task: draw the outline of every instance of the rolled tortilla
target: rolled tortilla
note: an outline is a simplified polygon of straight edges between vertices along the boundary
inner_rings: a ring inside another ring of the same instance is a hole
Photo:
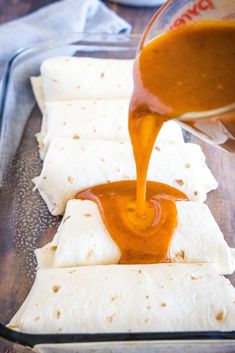
[[[20,331],[30,333],[94,333],[127,332],[201,331],[208,330],[229,331],[235,329],[235,289],[228,280],[221,276],[215,264],[159,264],[157,265],[117,265],[95,266],[60,269],[44,269],[37,272],[36,279],[32,289],[20,310],[11,321],[9,326]]]
[[[56,57],[45,60],[41,66],[41,76],[45,102],[65,100],[92,99],[96,98],[103,99],[116,99],[129,98],[132,92],[133,85],[132,72],[133,60],[98,59],[96,58],[70,57]]]
[[[96,204],[91,201],[85,201],[73,199],[73,200],[68,201],[63,219],[52,242],[40,249],[36,249],[35,251],[38,263],[38,268],[63,267],[86,265],[97,265],[114,264],[118,263],[121,256],[120,250],[109,234],[103,222]]]
[[[126,142],[122,143],[110,141],[98,140],[89,141],[83,140],[53,139],[47,153],[40,176],[33,180],[42,197],[45,201],[50,211],[54,215],[63,214],[65,207],[67,201],[75,196],[77,192],[94,185],[114,181],[136,179],[135,166],[132,150],[131,142]],[[182,149],[182,144],[160,144],[153,151],[148,173],[149,180],[162,182],[179,189],[186,193],[191,200],[202,201],[206,200],[206,193],[217,187],[217,183],[210,171],[205,164],[205,157],[199,145],[186,143]]]
[[[66,101],[46,103],[41,132],[37,136],[41,152],[42,159],[53,137],[81,139],[100,139],[118,141],[130,141],[128,129],[128,117],[129,99],[123,99],[97,100]],[[159,134],[157,142],[180,143],[184,142],[180,126],[176,122],[170,121],[165,123]]]
[[[118,264],[121,254],[119,249],[106,229],[97,206],[94,202],[86,200],[74,200],[68,201],[63,219],[60,225],[53,241],[42,248],[35,251],[37,258],[39,268],[62,267],[69,267],[91,265]],[[180,201],[176,203],[178,215],[178,223],[169,252],[171,262],[200,263],[216,263],[220,272],[224,274],[232,274],[235,268],[235,250],[229,248],[223,237],[223,236],[207,205],[199,203]]]

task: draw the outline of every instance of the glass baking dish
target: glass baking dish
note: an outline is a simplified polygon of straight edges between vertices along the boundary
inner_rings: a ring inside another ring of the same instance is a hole
[[[0,347],[8,347],[8,352],[13,351],[21,352],[34,350],[44,352],[120,352],[124,350],[128,352],[207,352],[226,353],[235,351],[235,332],[203,332],[147,333],[93,334],[42,334],[34,335],[18,333],[5,326],[21,305],[28,293],[34,280],[36,263],[34,253],[34,249],[43,245],[51,240],[60,222],[60,217],[52,217],[38,193],[32,191],[33,185],[31,179],[40,173],[42,163],[39,158],[37,142],[34,135],[40,130],[41,114],[36,106],[34,107],[29,117],[18,149],[6,173],[0,196],[1,211],[0,218],[0,335]],[[5,106],[9,97],[9,86],[14,87],[14,93],[16,97],[20,96],[25,90],[19,91],[20,86],[29,87],[29,77],[39,75],[40,63],[48,57],[63,55],[72,55],[104,58],[131,59],[135,58],[139,35],[125,35],[87,34],[73,33],[67,37],[36,47],[22,50],[13,57],[7,68],[3,82],[0,106],[0,121],[4,120]],[[24,82],[17,82],[16,71],[21,63],[25,64]],[[190,139],[188,132],[185,138]],[[234,282],[234,278],[230,275],[230,279]]]

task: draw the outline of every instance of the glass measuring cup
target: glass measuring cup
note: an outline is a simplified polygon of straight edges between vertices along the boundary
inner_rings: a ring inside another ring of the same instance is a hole
[[[139,47],[139,52],[143,49],[146,44],[159,35],[189,23],[205,19],[217,19],[229,21],[235,21],[235,1],[227,0],[168,0],[152,18],[141,39]],[[177,120],[183,128],[187,130],[203,140],[231,152],[235,152],[235,91],[234,93],[234,102],[228,105],[211,110],[206,111],[192,112],[179,116]]]

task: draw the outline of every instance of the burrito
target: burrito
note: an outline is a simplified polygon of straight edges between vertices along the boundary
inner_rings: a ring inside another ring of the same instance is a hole
[[[52,138],[57,137],[79,139],[99,139],[119,141],[130,141],[128,129],[128,117],[129,99],[123,99],[97,100],[91,100],[65,101],[50,102],[45,104],[45,112],[43,116],[42,127],[41,132],[37,136],[40,148],[41,157],[43,158]],[[158,142],[179,143],[184,142],[180,126],[176,122],[170,121],[163,125],[157,140]]]
[[[68,267],[94,265],[116,264],[120,261],[121,254],[119,249],[106,229],[96,203],[86,200],[73,199],[68,201],[63,219],[52,242],[40,249],[35,250],[39,268]],[[220,272],[224,274],[231,274],[235,269],[235,249],[230,249],[224,239],[222,234],[207,205],[199,203],[187,201],[176,201],[178,217],[178,222],[170,248],[169,257],[171,262],[200,263],[216,263]]]
[[[96,98],[103,99],[116,99],[129,98],[132,93],[133,85],[132,72],[133,60],[126,60],[104,59],[77,57],[56,57],[45,60],[41,66],[41,77],[45,102],[65,100],[92,99]]]
[[[130,142],[122,142],[98,140],[85,140],[53,139],[47,153],[40,176],[35,178],[34,182],[42,197],[53,215],[63,214],[65,207],[67,201],[75,197],[76,193],[82,190],[95,185],[115,181],[135,179],[136,175],[134,159]],[[205,163],[205,157],[199,145],[187,143],[182,149],[182,144],[168,144],[164,143],[159,145],[154,148],[151,159],[148,174],[148,180],[157,181],[164,183],[177,188],[182,191],[188,196],[190,200],[203,201],[206,199],[206,193],[216,188],[218,184]]]
[[[229,331],[235,329],[235,289],[227,279],[221,276],[215,264],[159,264],[155,265],[117,265],[93,266],[59,269],[41,269],[37,273],[35,282],[28,296],[19,311],[11,321],[9,326],[22,332],[33,333],[100,333],[129,332],[148,332],[197,331],[208,330]]]

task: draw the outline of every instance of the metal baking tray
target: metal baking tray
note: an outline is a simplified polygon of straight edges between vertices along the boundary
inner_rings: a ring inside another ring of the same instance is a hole
[[[21,142],[5,176],[0,195],[0,320],[0,351],[9,352],[26,352],[30,351],[51,352],[77,352],[81,353],[96,352],[139,352],[143,353],[157,352],[166,353],[207,352],[222,353],[235,352],[235,332],[203,332],[147,333],[93,334],[24,334],[13,331],[5,326],[18,309],[26,297],[34,281],[36,263],[34,253],[34,249],[41,246],[50,241],[55,233],[61,217],[54,217],[49,213],[45,204],[37,192],[32,191],[33,187],[32,178],[39,174],[42,166],[39,156],[37,143],[34,135],[40,130],[41,115],[37,107],[34,107],[28,119]],[[22,84],[29,88],[29,76],[38,75],[41,62],[48,57],[63,55],[72,55],[104,58],[131,59],[135,57],[139,39],[139,35],[114,35],[73,33],[66,37],[37,47],[21,50],[9,63],[4,77],[0,102],[0,122],[2,121],[5,111],[5,105],[8,98],[10,85],[15,87],[16,98],[21,95],[19,88]],[[25,68],[25,82],[18,83],[16,73],[18,66],[24,62],[28,64]],[[230,276],[233,282],[235,278]]]

